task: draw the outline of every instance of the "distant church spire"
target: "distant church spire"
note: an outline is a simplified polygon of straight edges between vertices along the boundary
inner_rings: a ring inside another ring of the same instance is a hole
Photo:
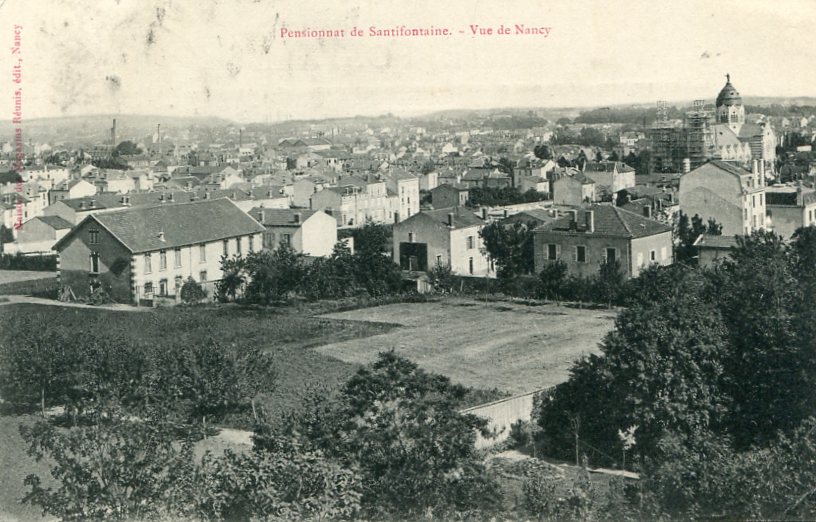
[[[727,82],[730,82],[730,74],[728,73],[726,74]]]

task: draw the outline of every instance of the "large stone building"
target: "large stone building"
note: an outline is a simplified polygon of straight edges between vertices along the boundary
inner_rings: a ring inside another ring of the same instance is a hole
[[[420,212],[393,226],[393,244],[394,260],[405,271],[428,271],[439,265],[448,265],[455,274],[472,276],[491,277],[495,276],[492,264],[487,256],[479,233],[486,223],[476,215],[462,206]]]
[[[100,285],[116,302],[139,304],[160,297],[178,299],[183,282],[190,277],[203,284],[212,292],[214,282],[222,279],[221,258],[261,250],[264,227],[226,198],[179,204],[131,208],[89,215],[52,247],[58,252],[60,284],[71,289],[77,297],[87,296]]]
[[[697,215],[705,222],[712,218],[722,225],[722,235],[730,236],[749,233],[766,227],[766,209],[764,177],[758,167],[751,172],[727,162],[711,161],[681,176],[678,196],[680,205],[680,211],[690,217]]]
[[[738,165],[747,166],[753,160],[758,160],[769,173],[773,172],[775,158],[776,136],[769,122],[762,116],[747,118],[741,96],[730,80],[730,75],[726,75],[727,81],[718,94],[713,110],[701,100],[696,101],[693,109],[687,112],[681,126],[658,118],[649,134],[653,165],[657,171],[689,171],[713,159],[733,162]]]
[[[598,275],[602,263],[618,261],[625,277],[637,277],[642,269],[652,264],[669,265],[673,262],[672,239],[672,227],[612,205],[593,205],[582,210],[570,210],[566,215],[537,228],[534,233],[534,260],[536,273],[541,272],[547,264],[562,261],[566,266],[569,274],[585,277]]]

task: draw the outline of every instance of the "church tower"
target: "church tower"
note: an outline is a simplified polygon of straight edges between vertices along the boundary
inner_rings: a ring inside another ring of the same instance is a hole
[[[730,74],[726,74],[727,82],[718,95],[716,101],[716,118],[718,124],[728,124],[731,129],[735,134],[739,134],[740,129],[745,122],[745,111],[740,94],[730,82]]]

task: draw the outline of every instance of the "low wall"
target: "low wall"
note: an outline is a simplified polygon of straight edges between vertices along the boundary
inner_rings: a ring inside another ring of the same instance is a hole
[[[509,437],[511,425],[519,421],[530,421],[532,417],[532,412],[535,401],[537,395],[548,392],[549,387],[524,394],[465,409],[460,413],[469,413],[488,420],[488,430],[493,433],[496,437],[485,437],[478,433],[475,445],[477,449],[486,448],[504,441]]]

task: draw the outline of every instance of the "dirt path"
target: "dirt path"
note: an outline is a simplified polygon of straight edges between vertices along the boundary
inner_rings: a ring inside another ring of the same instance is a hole
[[[25,303],[30,304],[76,308],[87,308],[99,310],[99,309],[115,311],[138,312],[143,312],[153,310],[150,308],[140,307],[124,304],[96,305],[96,306],[82,303],[68,302],[63,302],[49,299],[20,295],[5,295],[0,297],[0,306],[5,305]]]

